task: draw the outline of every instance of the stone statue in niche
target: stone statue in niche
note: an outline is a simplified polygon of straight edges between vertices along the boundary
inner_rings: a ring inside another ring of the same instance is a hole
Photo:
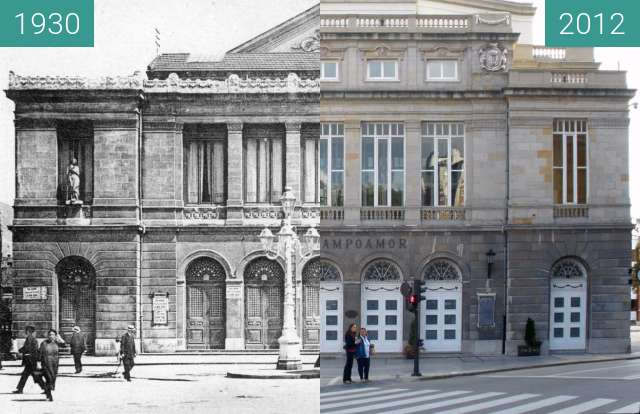
[[[73,158],[67,170],[68,186],[67,193],[67,197],[66,204],[80,204],[84,203],[80,199],[80,170],[77,159]]]

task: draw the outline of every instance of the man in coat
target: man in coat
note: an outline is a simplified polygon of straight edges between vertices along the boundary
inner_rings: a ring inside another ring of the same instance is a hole
[[[49,401],[53,401],[51,391],[55,390],[55,384],[57,376],[59,363],[59,350],[58,345],[65,345],[64,341],[60,338],[54,329],[50,329],[46,340],[41,343],[39,352],[42,369],[46,383],[45,392]]]
[[[15,391],[12,392],[15,394],[22,394],[24,387],[29,376],[33,377],[35,383],[39,385],[43,389],[47,390],[41,376],[37,376],[35,372],[37,368],[38,356],[38,343],[35,337],[35,327],[30,325],[25,328],[26,339],[23,346],[18,351],[22,356],[22,365],[24,368],[20,378],[19,382]]]
[[[86,349],[86,337],[78,326],[74,326],[72,336],[70,340],[70,351],[73,356],[75,367],[75,374],[82,372],[82,365],[81,358]]]
[[[135,326],[129,325],[126,333],[121,337],[120,342],[120,354],[122,361],[124,369],[124,377],[127,381],[131,382],[130,376],[130,372],[134,365],[134,359],[136,355],[135,342]]]

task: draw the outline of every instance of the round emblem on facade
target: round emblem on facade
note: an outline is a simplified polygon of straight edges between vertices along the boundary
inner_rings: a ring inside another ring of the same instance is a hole
[[[482,68],[487,71],[493,72],[502,71],[506,71],[507,67],[507,57],[508,51],[504,48],[500,48],[497,43],[490,43],[487,47],[483,48],[479,51],[480,59],[480,64]]]

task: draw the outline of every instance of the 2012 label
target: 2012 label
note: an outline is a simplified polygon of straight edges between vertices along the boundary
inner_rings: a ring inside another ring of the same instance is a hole
[[[573,13],[565,12],[560,15],[560,21],[565,24],[563,28],[560,32],[561,35],[575,35],[576,33],[580,35],[588,35],[593,33],[592,29],[596,29],[598,34],[603,35],[609,34],[615,36],[626,35],[623,30],[624,20],[624,14],[617,12],[611,14],[607,20],[603,13],[599,13],[593,16],[593,17],[587,13],[580,13],[574,18]]]

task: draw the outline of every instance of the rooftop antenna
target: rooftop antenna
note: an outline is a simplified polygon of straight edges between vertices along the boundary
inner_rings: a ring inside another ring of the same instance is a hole
[[[155,28],[155,37],[156,53],[157,57],[160,53],[159,54],[160,49],[160,33],[158,29],[159,28]]]

